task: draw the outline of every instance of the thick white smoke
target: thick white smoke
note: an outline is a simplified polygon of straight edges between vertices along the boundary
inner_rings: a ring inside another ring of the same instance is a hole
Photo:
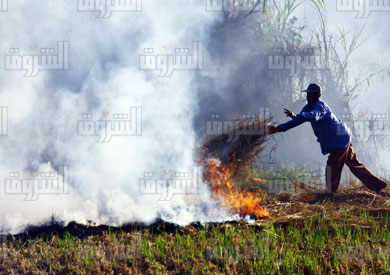
[[[220,18],[221,14],[207,12],[203,9],[194,7],[190,1],[172,0],[168,1],[142,0],[142,12],[113,12],[109,18],[97,19],[98,12],[78,12],[78,1],[62,1],[46,0],[28,1],[16,0],[8,2],[8,11],[0,14],[1,29],[0,34],[1,39],[0,50],[3,57],[8,54],[10,48],[19,48],[21,54],[38,54],[39,48],[55,48],[58,41],[69,41],[69,69],[60,71],[40,71],[36,77],[24,77],[25,71],[2,70],[0,86],[0,105],[8,108],[8,134],[0,137],[0,175],[2,180],[0,194],[0,231],[14,233],[19,232],[28,224],[38,224],[49,219],[52,214],[67,222],[74,220],[85,224],[89,220],[99,223],[116,225],[131,221],[150,222],[158,217],[181,224],[214,218],[203,215],[202,202],[210,203],[205,186],[201,184],[202,195],[195,196],[198,203],[188,203],[184,196],[176,195],[169,201],[159,201],[160,195],[140,195],[139,182],[146,171],[164,175],[161,171],[169,171],[170,175],[177,171],[191,171],[194,161],[193,151],[195,144],[192,126],[193,114],[197,104],[196,91],[191,84],[195,71],[175,71],[171,77],[160,77],[153,72],[139,70],[139,55],[144,53],[144,48],[153,48],[156,54],[171,47],[169,54],[173,54],[173,48],[191,48],[192,41],[205,41],[213,23]],[[142,136],[113,136],[109,143],[97,143],[97,138],[78,135],[78,123],[84,113],[91,113],[95,121],[105,116],[111,117],[113,113],[129,113],[132,106],[142,107]],[[34,178],[41,172],[53,172],[61,165],[69,165],[69,194],[48,195],[42,194],[35,200],[24,200],[27,195],[7,194],[4,180],[10,178],[10,173],[19,172],[21,178]],[[5,68],[5,58],[1,58],[2,68]]]

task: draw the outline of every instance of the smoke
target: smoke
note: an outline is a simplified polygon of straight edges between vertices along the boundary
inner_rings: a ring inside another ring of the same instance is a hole
[[[1,28],[0,33],[2,40],[0,47],[4,57],[11,48],[19,48],[21,54],[37,54],[40,48],[56,48],[59,41],[69,41],[69,70],[40,71],[36,77],[24,77],[25,72],[4,70],[1,75],[0,103],[8,109],[8,134],[0,137],[0,173],[3,180],[1,185],[0,216],[1,232],[19,233],[27,224],[38,224],[46,221],[53,215],[66,222],[73,221],[85,223],[89,220],[101,224],[118,225],[130,221],[150,222],[159,217],[180,224],[187,224],[194,221],[217,220],[225,214],[210,216],[204,209],[205,205],[212,207],[207,188],[199,181],[199,194],[193,196],[194,202],[188,203],[188,197],[179,194],[171,196],[170,200],[160,201],[161,194],[140,194],[140,181],[148,172],[160,179],[171,177],[178,171],[191,172],[194,162],[195,135],[192,125],[194,111],[197,107],[196,87],[192,84],[196,71],[175,71],[171,77],[159,77],[156,72],[140,70],[140,56],[146,48],[154,48],[156,54],[166,54],[163,46],[170,48],[169,55],[173,53],[174,48],[191,48],[192,41],[207,41],[211,25],[220,18],[221,14],[208,12],[194,7],[190,1],[142,1],[142,12],[113,12],[109,18],[97,18],[98,12],[78,12],[78,1],[17,1],[9,2],[8,12],[0,13]],[[131,108],[138,107],[142,113],[142,134],[130,136],[113,136],[109,142],[97,142],[98,137],[80,135],[78,126],[84,114],[90,114],[94,120],[110,118],[115,113],[131,113]],[[24,194],[10,194],[4,182],[16,173],[23,179],[35,179],[42,173],[53,173],[61,179],[60,166],[68,166],[69,178],[67,192],[29,197]]]

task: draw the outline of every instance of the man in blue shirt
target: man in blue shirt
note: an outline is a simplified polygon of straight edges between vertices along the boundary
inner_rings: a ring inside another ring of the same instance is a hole
[[[289,121],[276,127],[270,125],[269,132],[272,134],[279,132],[284,132],[305,122],[310,122],[317,139],[321,146],[322,155],[330,154],[327,161],[326,174],[326,178],[327,190],[334,194],[337,190],[339,185],[344,164],[348,166],[353,174],[360,180],[370,189],[378,193],[387,186],[387,183],[375,175],[360,162],[357,158],[351,143],[352,139],[352,134],[349,128],[334,114],[326,103],[320,99],[322,91],[321,87],[317,84],[311,83],[305,91],[307,94],[307,100],[308,104],[304,106],[300,113],[296,115],[291,111],[285,108],[284,113],[293,120]]]

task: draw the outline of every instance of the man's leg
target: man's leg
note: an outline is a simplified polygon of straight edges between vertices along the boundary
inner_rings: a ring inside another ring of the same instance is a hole
[[[379,193],[382,189],[386,187],[387,183],[379,178],[375,175],[358,160],[356,154],[353,149],[352,145],[351,143],[350,148],[346,161],[347,166],[348,166],[353,174],[365,185],[370,189],[374,191]]]
[[[347,148],[339,148],[331,150],[330,154],[327,161],[326,174],[326,182],[327,192],[332,194],[336,192],[339,186],[343,167],[345,162],[346,161],[349,149],[349,145],[348,144]]]

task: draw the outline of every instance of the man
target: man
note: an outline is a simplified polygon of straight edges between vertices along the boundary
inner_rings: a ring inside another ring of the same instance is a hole
[[[354,151],[351,141],[351,130],[334,114],[326,103],[320,99],[322,91],[321,87],[317,84],[311,83],[306,90],[302,91],[307,93],[307,103],[303,108],[300,113],[296,115],[291,111],[285,108],[284,109],[285,114],[293,120],[289,121],[276,127],[271,125],[269,128],[270,135],[279,132],[284,132],[305,122],[310,122],[317,139],[321,146],[321,150],[324,155],[330,153],[327,161],[326,174],[326,182],[328,190],[333,194],[337,191],[339,185],[344,164],[348,166],[353,174],[369,188],[379,194],[388,184],[376,176],[358,160]]]

